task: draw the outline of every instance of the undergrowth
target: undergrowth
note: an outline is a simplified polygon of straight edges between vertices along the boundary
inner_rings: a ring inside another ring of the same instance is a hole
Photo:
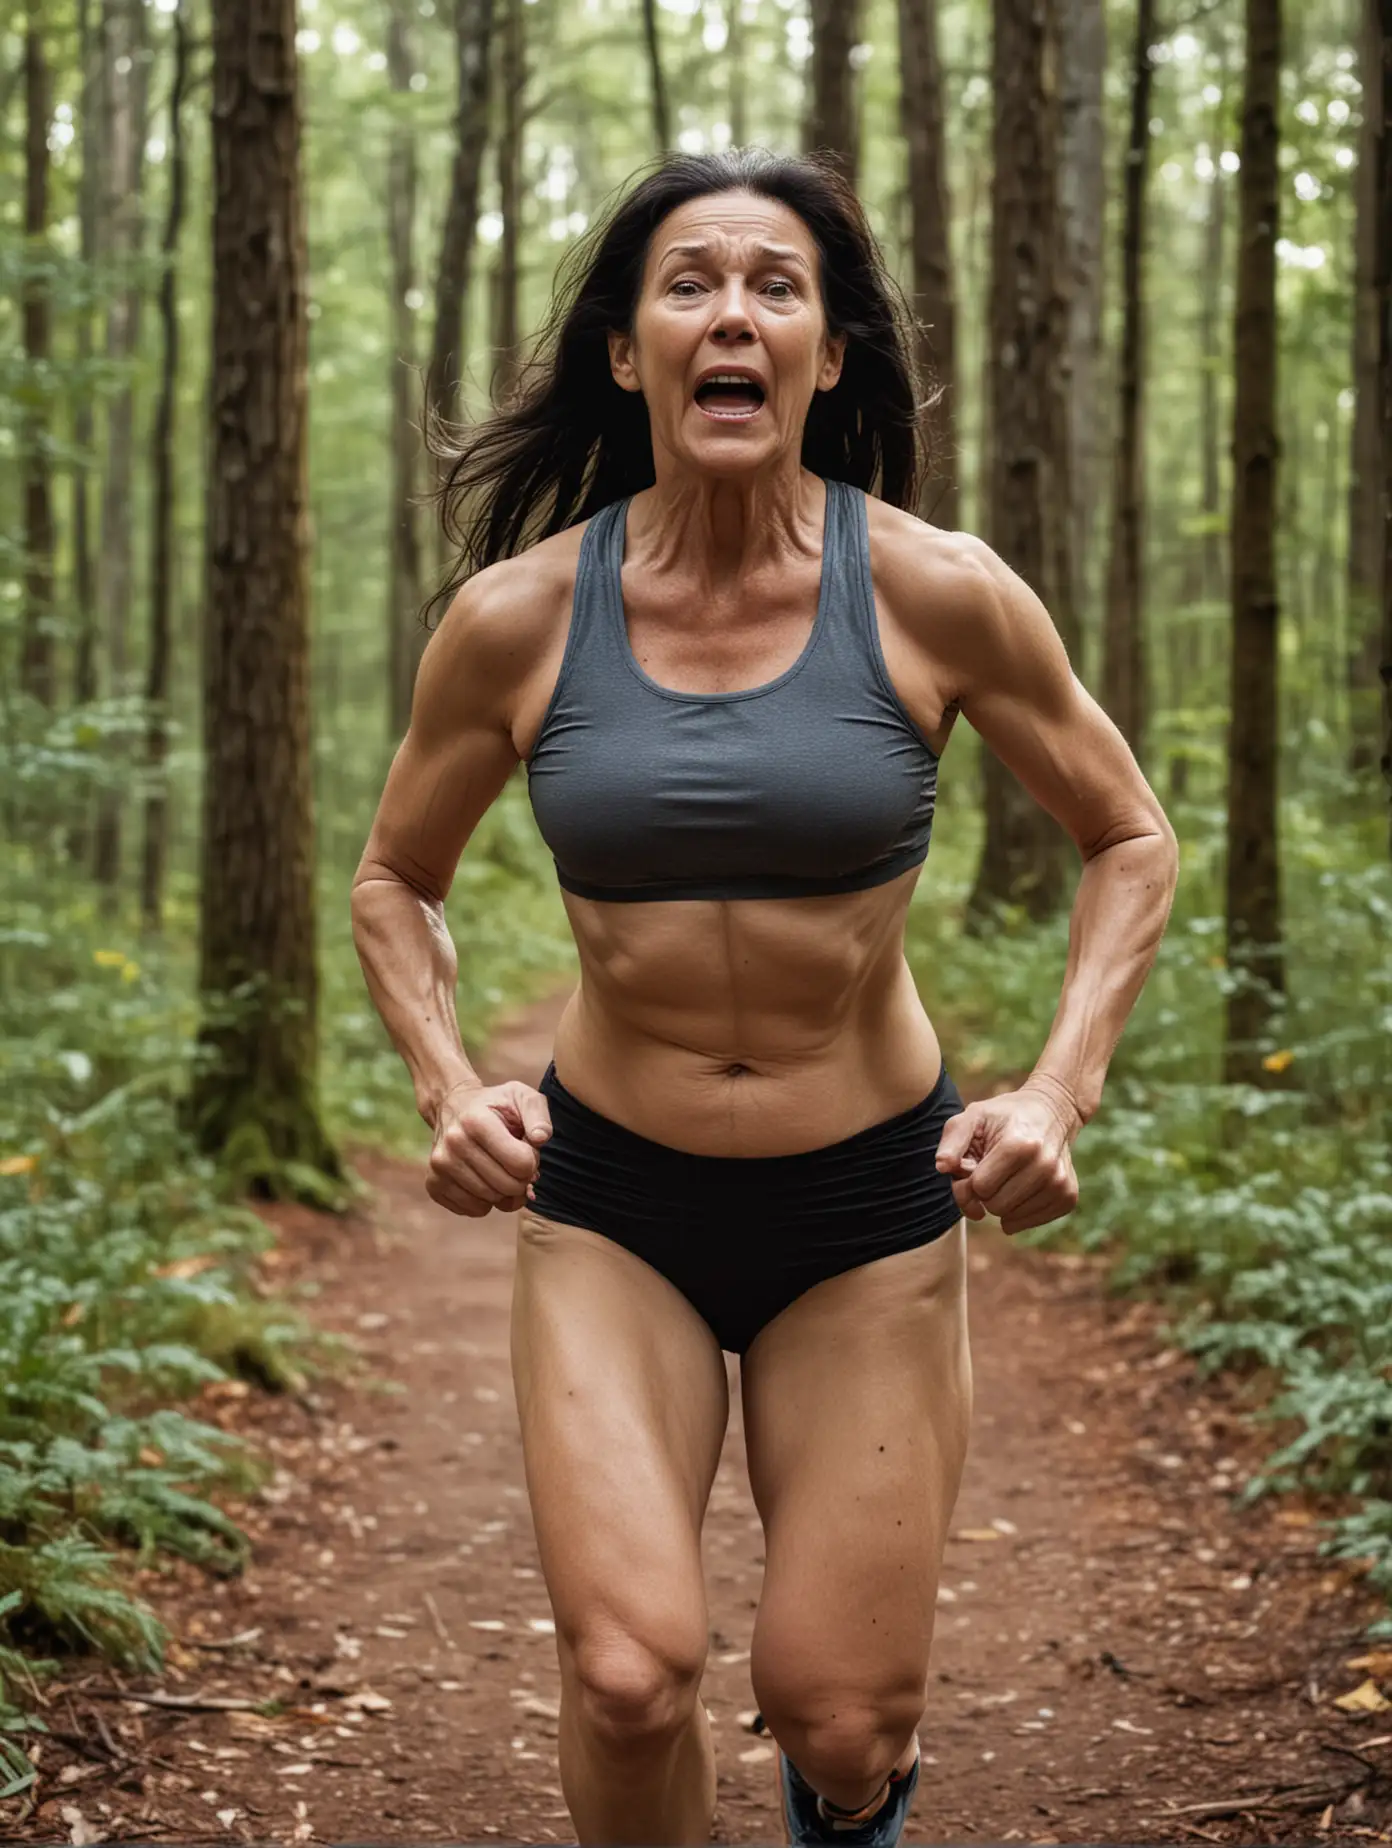
[[[1219,1080],[1223,1003],[1230,976],[1224,963],[1220,887],[1223,817],[1217,805],[1173,808],[1182,854],[1181,890],[1154,971],[1113,1061],[1101,1108],[1074,1148],[1082,1195],[1071,1218],[1022,1238],[1107,1253],[1114,1288],[1162,1296],[1172,1306],[1171,1337],[1210,1370],[1227,1368],[1275,1382],[1256,1413],[1273,1427],[1272,1450],[1244,1496],[1299,1489],[1335,1498],[1326,1536],[1331,1555],[1366,1562],[1369,1582],[1392,1603],[1392,955],[1392,871],[1380,860],[1376,810],[1349,821],[1352,802],[1336,787],[1285,803],[1282,816],[1289,996],[1264,1057],[1276,1087],[1224,1086]],[[935,848],[910,912],[909,957],[928,1007],[941,1024],[949,1062],[970,1071],[1025,1073],[1043,1048],[1059,992],[1067,944],[1067,918],[1039,929],[1005,913],[985,936],[962,937],[959,922],[975,858],[974,841]]]
[[[127,914],[103,918],[91,883],[67,872],[58,834],[0,845],[0,1379],[0,1795],[14,1795],[35,1778],[19,1739],[42,1726],[40,1684],[66,1652],[93,1649],[130,1668],[158,1670],[168,1638],[131,1587],[129,1568],[177,1554],[218,1575],[240,1572],[249,1555],[246,1535],[216,1506],[216,1493],[254,1490],[266,1475],[260,1456],[188,1407],[206,1384],[238,1376],[271,1390],[300,1390],[310,1375],[343,1364],[347,1351],[257,1281],[257,1259],[275,1242],[267,1222],[235,1201],[229,1177],[192,1147],[178,1119],[196,1032],[194,887],[190,876],[171,876],[163,933],[149,940]],[[511,787],[486,818],[461,864],[447,912],[460,944],[459,1013],[466,1044],[481,1045],[496,1009],[560,978],[574,956],[561,905],[519,786]],[[321,878],[321,1103],[332,1136],[419,1151],[425,1136],[405,1069],[370,1004],[351,940],[347,866]]]

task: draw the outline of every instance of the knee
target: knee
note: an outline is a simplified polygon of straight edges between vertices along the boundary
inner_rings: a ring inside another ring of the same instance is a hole
[[[869,1695],[807,1689],[781,1701],[761,1699],[760,1707],[770,1728],[806,1777],[821,1787],[848,1785],[885,1776],[902,1754],[922,1717],[924,1702],[919,1691],[898,1690]]]
[[[706,1636],[655,1627],[644,1632],[607,1624],[584,1633],[572,1641],[570,1655],[580,1717],[587,1730],[614,1745],[660,1744],[678,1735],[689,1722],[697,1700],[706,1652]]]

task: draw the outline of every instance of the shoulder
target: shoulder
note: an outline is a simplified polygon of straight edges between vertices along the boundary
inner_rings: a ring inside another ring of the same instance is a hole
[[[476,718],[490,712],[500,725],[506,724],[516,695],[568,620],[583,525],[542,540],[515,556],[479,570],[459,588],[432,634],[423,656],[417,684],[417,716],[464,707]]]
[[[1067,669],[1067,661],[1056,628],[1039,598],[984,540],[971,533],[938,528],[905,511],[867,495],[871,566],[875,589],[900,629],[927,648],[952,674],[962,694],[981,682]]]

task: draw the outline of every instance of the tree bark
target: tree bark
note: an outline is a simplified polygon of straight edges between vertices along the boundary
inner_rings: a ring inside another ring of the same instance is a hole
[[[1200,294],[1200,341],[1202,361],[1200,415],[1203,530],[1200,551],[1200,582],[1202,599],[1211,602],[1223,595],[1227,579],[1225,551],[1222,534],[1222,479],[1220,450],[1219,383],[1222,366],[1222,302],[1226,262],[1227,205],[1230,182],[1220,163],[1228,114],[1226,90],[1226,35],[1220,29],[1217,40],[1223,53],[1218,86],[1223,94],[1213,108],[1212,158],[1215,170],[1210,184],[1204,232],[1204,263]]]
[[[175,431],[179,358],[177,255],[185,204],[186,166],[183,114],[188,62],[187,24],[181,0],[176,0],[171,22],[174,59],[169,105],[169,189],[161,245],[163,265],[157,303],[162,345],[160,382],[151,443],[153,485],[149,645],[145,694],[147,703],[146,758],[148,789],[145,802],[141,884],[142,921],[147,932],[161,929],[168,829],[165,769],[168,751],[171,620],[174,568],[175,498]]]
[[[388,726],[391,739],[400,739],[406,728],[425,633],[419,620],[422,572],[419,522],[415,499],[418,486],[419,440],[413,417],[413,382],[416,359],[415,315],[407,299],[416,284],[415,225],[418,175],[415,133],[404,112],[413,71],[413,46],[409,35],[412,10],[405,0],[389,0],[386,28],[386,52],[390,87],[399,112],[394,118],[388,151],[387,222],[391,275],[391,444],[392,464],[387,625],[389,666]]]
[[[1377,755],[1380,729],[1379,664],[1381,635],[1383,560],[1379,351],[1380,335],[1377,290],[1378,110],[1381,58],[1379,0],[1363,0],[1360,53],[1363,99],[1355,191],[1355,291],[1352,320],[1355,405],[1350,438],[1348,508],[1347,595],[1349,618],[1348,686],[1351,766],[1356,772],[1370,769]]]
[[[960,523],[955,400],[956,366],[956,317],[942,83],[938,46],[937,0],[898,0],[901,126],[906,145],[914,306],[920,324],[917,356],[922,379],[942,388],[933,412],[934,449],[943,461],[924,481],[918,512],[943,528],[955,530]]]
[[[457,420],[464,358],[466,312],[473,262],[480,182],[488,130],[489,65],[494,18],[494,0],[456,0],[454,13],[457,77],[457,101],[454,162],[436,272],[434,328],[426,384],[428,417],[437,430]],[[445,539],[440,533],[441,563],[445,558]]]
[[[1118,419],[1113,491],[1113,516],[1107,588],[1102,684],[1103,704],[1139,758],[1143,758],[1148,710],[1147,657],[1143,601],[1143,461],[1145,334],[1144,268],[1152,77],[1151,46],[1155,33],[1154,0],[1137,0],[1131,84],[1130,126],[1123,185],[1124,208],[1122,245],[1123,311],[1118,386]]]
[[[1052,268],[1057,259],[1056,95],[1050,86],[1056,21],[1047,0],[995,0],[993,56],[993,198],[991,247],[989,440],[991,459],[987,538],[1000,557],[1022,577],[1051,609],[1060,593],[1057,524],[1067,518],[1066,475],[1058,451],[1065,429],[1058,402],[1059,357],[1064,328]],[[1067,838],[989,749],[982,749],[985,839],[967,914],[968,928],[982,928],[998,903],[1020,904],[1035,919],[1056,911],[1064,896]]]
[[[97,696],[97,633],[89,487],[95,436],[91,393],[86,387],[93,352],[93,314],[85,300],[73,306],[76,362],[83,386],[77,391],[72,433],[76,458],[71,474],[72,596],[74,617],[72,697],[75,706],[89,705]],[[78,190],[79,258],[85,274],[92,275],[97,259],[98,183],[101,160],[101,45],[93,30],[90,0],[77,0],[77,26],[80,79],[78,120],[81,166]],[[91,792],[79,786],[66,838],[67,858],[75,868],[90,868],[94,858]]]
[[[647,58],[652,127],[656,152],[660,158],[673,146],[669,104],[662,58],[656,0],[643,0],[643,18],[645,49]]]
[[[107,365],[125,376],[108,405],[100,539],[101,568],[96,580],[101,636],[106,652],[108,695],[120,699],[130,694],[130,638],[133,579],[131,496],[134,444],[134,388],[130,373],[139,347],[142,293],[133,273],[143,242],[142,195],[148,78],[145,56],[145,24],[143,0],[104,0],[102,20],[104,83],[104,154],[106,194],[103,206],[104,253],[119,279],[105,321]],[[93,868],[102,890],[102,906],[108,916],[116,907],[121,870],[121,790],[111,786],[99,794]],[[119,764],[126,752],[119,745],[112,753]]]
[[[200,984],[204,1013],[199,1039],[207,1061],[194,1084],[190,1113],[198,1138],[244,1183],[271,1194],[298,1191],[306,1175],[341,1173],[320,1121],[316,1093],[317,997],[308,643],[306,428],[306,265],[301,193],[294,0],[213,0],[213,294],[204,651],[205,749]]]
[[[804,131],[804,151],[824,151],[833,155],[853,187],[858,180],[860,128],[856,103],[855,73],[850,54],[860,41],[864,0],[811,0],[812,52]]]
[[[1274,528],[1279,447],[1276,425],[1277,339],[1274,250],[1279,232],[1279,87],[1282,51],[1281,0],[1246,0],[1246,57],[1238,192],[1239,224],[1235,337],[1234,470],[1231,533],[1232,609],[1226,910],[1228,966],[1236,984],[1227,999],[1223,1064],[1225,1082],[1270,1082],[1262,1063],[1264,1040],[1285,989],[1281,920],[1278,820],[1278,606],[1275,575]]]
[[[1104,481],[1105,419],[1100,382],[1104,266],[1103,235],[1106,215],[1104,85],[1107,43],[1104,0],[1071,0],[1060,8],[1060,202],[1063,263],[1066,279],[1065,365],[1065,412],[1069,422],[1071,587],[1077,621],[1075,670],[1084,673],[1083,639],[1096,600],[1093,593],[1094,510]]]
[[[45,706],[53,707],[56,696],[55,644],[53,622],[55,536],[51,486],[48,392],[44,377],[51,346],[49,283],[46,273],[48,232],[50,76],[37,0],[30,0],[24,35],[25,143],[24,227],[25,231],[25,270],[22,291],[22,335],[28,386],[27,402],[20,417],[24,486],[25,591],[18,680],[24,692]]]
[[[493,374],[490,386],[495,403],[504,401],[516,380],[520,354],[520,254],[522,222],[522,161],[527,71],[523,0],[504,0],[500,58],[501,124],[496,151],[502,230],[493,272],[492,317]]]
[[[1392,0],[1377,0],[1380,59],[1378,81],[1371,87],[1378,101],[1376,278],[1379,332],[1379,359],[1382,445],[1381,464],[1382,535],[1383,540],[1381,661],[1380,666],[1383,693],[1381,770],[1392,804]],[[1392,855],[1392,810],[1390,806],[1388,844]]]

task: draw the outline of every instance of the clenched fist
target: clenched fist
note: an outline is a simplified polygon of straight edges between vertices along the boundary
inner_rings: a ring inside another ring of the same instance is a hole
[[[1021,1089],[969,1104],[944,1125],[936,1160],[938,1172],[953,1175],[952,1191],[962,1213],[975,1221],[989,1213],[998,1217],[1004,1232],[1011,1235],[1072,1213],[1079,1193],[1070,1149],[1082,1122],[1074,1106],[1039,1089]]]
[[[530,1196],[539,1165],[539,1149],[552,1134],[548,1102],[538,1090],[516,1079],[497,1086],[461,1085],[445,1095],[438,1110],[426,1184],[428,1196],[455,1213],[480,1218],[492,1210],[518,1211]]]

